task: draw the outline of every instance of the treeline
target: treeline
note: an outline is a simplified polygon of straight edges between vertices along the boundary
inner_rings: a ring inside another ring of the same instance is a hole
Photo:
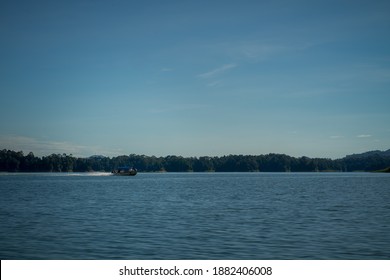
[[[81,158],[66,154],[53,154],[48,156],[38,157],[31,152],[26,155],[21,151],[17,152],[5,149],[0,151],[0,171],[5,172],[81,172],[100,171],[109,172],[119,167],[124,166],[135,167],[141,172],[294,172],[335,171],[341,172],[354,171],[374,171],[384,169],[390,166],[390,156],[381,152],[367,154],[348,156],[344,158],[335,160],[324,158],[293,157],[282,154],[271,154],[254,156],[252,155],[231,155],[219,157],[188,157],[174,156],[160,157],[140,155],[133,154],[114,157],[94,156],[87,158]]]

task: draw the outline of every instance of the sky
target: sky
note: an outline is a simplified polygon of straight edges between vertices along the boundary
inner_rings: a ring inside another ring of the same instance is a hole
[[[219,156],[233,154],[256,155],[281,152],[293,156],[340,158],[350,154],[374,150],[388,150],[390,146],[390,2],[373,0],[364,1],[266,0],[208,1],[93,0],[35,1],[1,0],[0,5],[0,149],[22,150],[26,154],[31,151],[38,156],[67,153],[75,156],[144,154],[150,156]]]

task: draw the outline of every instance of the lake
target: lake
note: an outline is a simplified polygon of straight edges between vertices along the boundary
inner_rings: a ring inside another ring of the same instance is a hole
[[[236,259],[390,259],[390,174],[371,173],[140,173],[134,177],[109,176],[104,173],[79,174],[75,173],[35,173],[31,174],[3,173],[0,178],[0,259]]]

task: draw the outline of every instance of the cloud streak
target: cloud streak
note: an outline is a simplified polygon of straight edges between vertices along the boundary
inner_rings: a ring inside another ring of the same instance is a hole
[[[283,54],[298,52],[304,51],[313,47],[321,44],[322,42],[313,41],[309,41],[304,39],[290,38],[270,38],[268,39],[260,40],[256,40],[236,42],[226,42],[219,45],[215,48],[220,52],[223,52],[232,59],[252,63],[258,63],[267,60],[271,59],[276,56]]]
[[[209,105],[207,104],[178,104],[176,105],[175,105],[164,107],[150,108],[148,111],[149,113],[154,114],[158,114],[169,113],[186,111],[197,110],[201,110],[209,107]]]
[[[357,138],[368,138],[372,137],[372,135],[366,134],[360,134],[362,135],[357,135]]]
[[[208,79],[208,78],[212,78],[225,72],[238,66],[235,64],[227,64],[220,67],[216,68],[212,70],[198,75],[198,77]]]
[[[51,141],[16,135],[7,135],[3,136],[0,136],[1,147],[7,149],[19,151],[23,151],[25,153],[32,152],[39,156],[46,156],[52,154],[61,154],[65,153],[80,157],[88,156],[96,154],[103,154],[107,156],[116,155],[121,152],[120,150],[114,151],[105,150],[98,146],[87,146],[79,145],[72,143],[64,141]]]

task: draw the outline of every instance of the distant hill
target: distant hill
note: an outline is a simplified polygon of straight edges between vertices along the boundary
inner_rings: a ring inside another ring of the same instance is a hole
[[[345,158],[366,158],[374,156],[385,157],[390,157],[390,149],[386,151],[374,150],[375,151],[370,151],[358,154],[347,155]]]
[[[349,155],[340,160],[344,168],[343,171],[373,171],[384,170],[390,167],[390,149],[386,151],[381,151],[377,150],[366,152],[359,154],[355,154]]]
[[[103,159],[108,157],[101,155],[100,155],[93,155],[87,158],[92,159]]]
[[[375,171],[375,172],[390,173],[390,167],[380,170]]]

